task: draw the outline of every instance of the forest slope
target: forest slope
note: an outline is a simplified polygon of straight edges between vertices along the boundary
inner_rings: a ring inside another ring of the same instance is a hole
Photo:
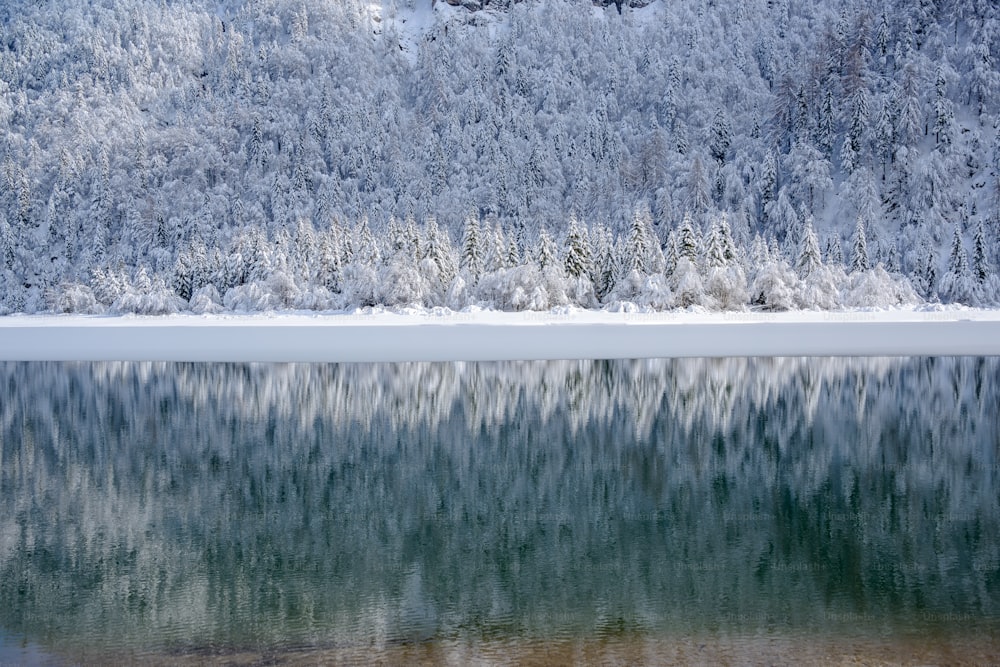
[[[590,307],[632,301],[655,307],[770,308],[894,305],[923,299],[995,304],[1000,160],[998,134],[1000,8],[988,0],[826,0],[679,1],[596,5],[589,0],[492,2],[480,11],[424,0],[320,3],[280,0],[150,2],[146,0],[10,1],[0,8],[0,312],[81,311],[159,312],[411,304],[541,309],[569,303]]]

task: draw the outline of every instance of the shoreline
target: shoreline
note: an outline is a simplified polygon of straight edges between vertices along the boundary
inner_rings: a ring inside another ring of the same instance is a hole
[[[869,636],[849,634],[840,637],[766,633],[753,634],[659,637],[641,635],[580,638],[517,638],[484,640],[432,639],[402,643],[363,645],[192,649],[183,651],[97,651],[41,653],[59,665],[62,659],[68,664],[231,665],[399,664],[416,665],[466,664],[571,665],[650,664],[772,665],[776,664],[857,665],[997,664],[1000,659],[1000,642],[986,635],[906,636]]]
[[[1000,310],[954,310],[748,312],[668,312],[630,313],[580,310],[545,312],[361,312],[328,314],[176,315],[162,317],[50,315],[0,317],[0,361],[330,362],[481,361],[708,357],[843,356],[1000,356]]]

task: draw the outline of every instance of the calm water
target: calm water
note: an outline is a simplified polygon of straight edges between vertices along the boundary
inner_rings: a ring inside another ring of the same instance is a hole
[[[835,658],[848,649],[870,657],[955,661],[1000,659],[1000,462],[1000,359],[762,359],[395,365],[0,364],[0,662],[280,662],[649,661],[663,659],[756,662],[775,654]]]

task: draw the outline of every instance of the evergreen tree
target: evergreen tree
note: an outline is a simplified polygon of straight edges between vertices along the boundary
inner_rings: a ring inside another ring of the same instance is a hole
[[[933,105],[934,120],[933,125],[935,140],[939,148],[947,147],[953,142],[953,126],[955,122],[953,102],[947,97],[947,80],[944,66],[939,66],[936,73],[935,84],[935,95]]]
[[[662,272],[664,264],[662,250],[652,226],[652,217],[648,206],[642,205],[635,210],[629,229],[629,233],[624,249],[625,253],[622,259],[627,272],[634,270],[643,275]]]
[[[678,260],[680,256],[678,250],[679,236],[677,230],[671,229],[668,235],[664,251],[665,265],[665,272],[668,277],[676,270]]]
[[[827,238],[825,253],[826,263],[836,265],[842,267],[844,263],[843,248],[842,249],[841,239],[835,235],[833,235]]]
[[[725,164],[727,155],[732,142],[732,132],[730,124],[723,109],[718,109],[715,114],[709,132],[709,151],[711,156],[718,162],[720,167]]]
[[[688,176],[687,187],[687,207],[695,216],[700,216],[707,211],[711,201],[708,182],[700,157],[696,155],[692,162]]]
[[[451,244],[446,232],[439,228],[435,218],[430,218],[426,224],[426,247],[423,255],[433,263],[443,284],[448,285],[454,279],[457,269],[451,250]]]
[[[489,272],[495,272],[511,267],[508,263],[508,242],[499,221],[493,223],[492,233],[487,234],[488,243],[485,270]]]
[[[924,294],[928,298],[932,298],[937,296],[937,257],[934,251],[929,244],[925,242],[922,247],[923,253],[923,259],[921,269],[920,281]]]
[[[827,161],[832,159],[835,146],[836,128],[836,117],[834,108],[833,95],[832,91],[827,90],[825,94],[823,103],[821,109],[820,119],[817,128],[816,143],[823,153]]]
[[[985,285],[991,273],[989,262],[985,229],[983,222],[980,220],[976,228],[974,239],[973,264],[973,275],[978,285]]]
[[[761,206],[762,210],[762,218],[766,221],[766,213],[768,204],[776,200],[778,189],[777,159],[773,151],[769,151],[765,156],[761,168],[761,173],[759,181]]]
[[[189,300],[193,294],[195,281],[195,268],[190,254],[186,251],[182,251],[178,256],[174,268],[174,274],[172,284],[174,290],[183,300]],[[105,276],[104,272],[98,269],[97,276]]]
[[[15,241],[11,227],[5,219],[0,214],[0,269],[13,270],[15,263]]]
[[[799,277],[804,279],[818,270],[822,265],[822,260],[818,240],[813,228],[811,219],[807,218],[805,222],[805,227],[800,239],[798,256],[795,267]]]
[[[856,226],[854,235],[852,241],[852,247],[851,270],[852,273],[868,271],[871,267],[868,254],[865,227],[864,222],[859,216]]]
[[[969,270],[967,253],[964,246],[958,225],[955,225],[947,269],[942,278],[939,292],[942,298],[947,301],[969,304],[973,303],[975,296],[974,278]]]
[[[720,268],[724,267],[729,263],[729,259],[726,246],[727,245],[721,225],[721,215],[718,219],[714,220],[710,229],[706,245],[705,262],[707,267],[712,268]]]
[[[483,261],[482,242],[478,217],[472,214],[466,217],[463,229],[462,252],[459,268],[475,283],[483,273]]]
[[[842,153],[842,162],[846,171],[851,172],[861,164],[863,147],[868,133],[869,115],[869,101],[865,87],[859,86],[852,99],[851,116],[845,139],[844,147]]]
[[[373,268],[379,265],[381,258],[381,253],[378,244],[370,227],[367,216],[363,216],[353,232],[357,241],[357,249],[355,259],[360,260],[365,266]]]
[[[606,225],[598,224],[594,229],[592,236],[594,252],[594,266],[591,278],[594,285],[596,298],[603,301],[614,289],[616,270],[616,260],[614,250],[614,240],[611,232]]]
[[[538,247],[536,253],[535,258],[538,265],[543,270],[557,265],[557,247],[551,235],[544,227],[539,233]]]
[[[508,235],[507,241],[506,258],[506,265],[511,268],[518,266],[522,264],[522,258],[517,239],[515,235]]]
[[[580,224],[575,216],[571,216],[568,230],[564,244],[564,261],[565,271],[568,276],[575,278],[591,275],[592,270],[592,252],[588,235],[585,228],[581,228]]]
[[[677,253],[679,257],[688,259],[693,265],[697,265],[699,254],[699,240],[693,225],[693,221],[689,212],[685,212],[685,214],[678,232],[678,238]]]

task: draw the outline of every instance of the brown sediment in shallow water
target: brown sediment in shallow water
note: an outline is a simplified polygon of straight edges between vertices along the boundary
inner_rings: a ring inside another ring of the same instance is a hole
[[[477,641],[459,640],[433,640],[387,645],[323,647],[293,647],[271,650],[192,650],[175,653],[86,654],[67,657],[73,664],[212,665],[241,666],[284,665],[297,667],[308,665],[515,665],[527,667],[557,665],[819,665],[856,666],[893,665],[953,665],[1000,666],[1000,632],[970,636],[928,636],[873,638],[790,636],[773,635],[669,638],[619,637],[584,640],[544,640],[522,639]]]

